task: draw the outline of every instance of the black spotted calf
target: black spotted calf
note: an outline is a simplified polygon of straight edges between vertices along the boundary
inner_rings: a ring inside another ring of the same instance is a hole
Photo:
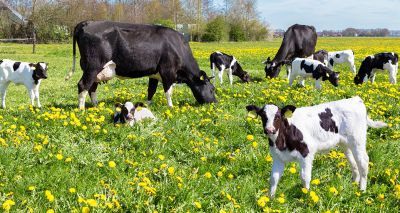
[[[296,58],[292,63],[292,67],[289,76],[289,86],[292,86],[293,82],[296,78],[296,77],[300,76],[301,78],[300,84],[304,87],[304,83],[306,78],[313,78],[315,81],[315,87],[320,90],[322,86],[321,81],[329,80],[335,87],[337,87],[339,78],[339,72],[334,72],[322,63],[316,60],[305,58]]]
[[[215,68],[219,69],[218,75],[220,83],[222,84],[223,80],[223,73],[225,69],[228,69],[228,74],[231,86],[233,82],[233,75],[237,76],[244,82],[249,82],[250,78],[247,72],[243,70],[241,66],[237,61],[235,57],[221,52],[213,52],[210,56],[210,64],[212,71],[212,75],[214,78],[215,74]]]
[[[392,52],[390,53],[386,52],[384,53],[380,53],[373,55],[367,56],[361,64],[359,71],[354,78],[354,82],[356,85],[361,84],[368,81],[368,79],[373,83],[375,79],[376,72],[380,70],[388,70],[389,74],[389,80],[391,84],[396,84],[397,81],[396,78],[398,70],[398,54]]]
[[[384,122],[371,120],[367,115],[366,107],[360,97],[357,96],[353,98],[335,101],[313,106],[297,108],[290,105],[280,108],[275,105],[266,105],[261,108],[250,104],[246,107],[248,111],[255,111],[262,119],[264,133],[268,136],[270,151],[273,158],[273,163],[270,181],[270,195],[272,198],[275,194],[278,182],[283,173],[285,164],[292,161],[299,161],[301,168],[300,175],[305,188],[309,189],[310,185],[312,166],[313,160],[316,153],[325,150],[329,150],[337,145],[341,145],[344,149],[352,170],[352,176],[353,180],[359,183],[360,190],[365,190],[367,185],[367,179],[369,158],[366,151],[367,127],[379,128],[387,126]]]
[[[144,119],[155,119],[155,117],[153,114],[149,109],[145,108],[143,103],[139,102],[134,104],[131,102],[127,102],[123,105],[119,103],[115,105],[116,109],[117,109],[115,114],[114,115],[114,124],[118,124],[119,123],[123,124],[128,123],[132,127],[135,123],[140,121]]]
[[[26,62],[22,62],[5,59],[0,61],[0,95],[2,99],[2,108],[6,107],[5,103],[6,91],[8,85],[12,82],[18,85],[20,84],[24,84],[28,91],[32,106],[34,106],[34,100],[37,99],[37,106],[41,107],[39,99],[39,87],[42,79],[47,79],[47,63],[41,62],[35,64]]]

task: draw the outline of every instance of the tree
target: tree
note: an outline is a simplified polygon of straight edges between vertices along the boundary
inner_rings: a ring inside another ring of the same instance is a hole
[[[228,40],[228,31],[227,24],[225,21],[223,16],[217,16],[214,20],[210,21],[206,26],[205,33],[203,37],[203,40],[206,41],[224,41]]]

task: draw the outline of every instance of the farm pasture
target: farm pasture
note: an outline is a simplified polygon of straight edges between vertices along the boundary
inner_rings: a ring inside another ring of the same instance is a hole
[[[30,107],[24,86],[9,85],[7,92],[7,109],[0,109],[0,203],[3,210],[43,212],[52,209],[57,212],[91,210],[95,212],[111,211],[182,212],[231,212],[269,211],[273,210],[303,212],[326,211],[355,212],[400,212],[400,85],[390,85],[387,73],[378,73],[374,84],[353,85],[353,74],[346,65],[338,65],[334,70],[341,72],[338,88],[325,81],[321,91],[314,89],[313,81],[307,79],[305,88],[297,86],[289,87],[284,67],[277,79],[265,79],[264,66],[261,62],[269,56],[273,57],[279,47],[281,40],[275,39],[269,42],[221,43],[191,43],[191,47],[201,68],[210,74],[209,54],[217,50],[235,56],[244,70],[248,71],[252,81],[248,85],[235,76],[233,85],[215,83],[218,104],[198,105],[187,85],[176,85],[173,94],[173,108],[167,107],[161,83],[149,108],[159,120],[155,122],[145,122],[132,127],[113,125],[112,118],[115,102],[146,102],[148,78],[128,80],[113,80],[98,87],[99,106],[94,109],[87,98],[87,111],[78,110],[77,83],[82,73],[79,66],[72,79],[66,82],[64,78],[72,65],[72,44],[38,44],[36,54],[31,54],[31,45],[0,43],[0,58],[34,62],[45,61],[49,66],[47,79],[41,83],[40,90],[42,109]],[[356,96],[360,96],[366,104],[369,115],[372,119],[385,121],[391,127],[382,129],[369,129],[367,146],[370,162],[367,191],[363,194],[351,181],[351,171],[343,153],[340,149],[318,156],[314,162],[311,191],[302,190],[298,164],[290,164],[286,166],[274,200],[267,199],[272,160],[268,148],[268,141],[261,128],[260,119],[247,117],[245,106],[249,104],[262,105],[269,103],[280,105],[290,104],[300,107]],[[316,50],[323,49],[330,51],[352,49],[355,53],[357,70],[365,56],[379,52],[392,51],[400,53],[400,38],[319,38]]]

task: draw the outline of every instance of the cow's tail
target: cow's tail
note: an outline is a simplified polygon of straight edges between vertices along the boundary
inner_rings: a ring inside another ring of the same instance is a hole
[[[77,37],[76,33],[76,29],[75,27],[73,38],[73,61],[71,70],[67,75],[65,78],[65,81],[68,81],[72,76],[75,71],[76,59],[76,43]]]
[[[367,124],[369,127],[376,128],[381,128],[389,126],[384,122],[382,121],[374,121],[367,116]]]

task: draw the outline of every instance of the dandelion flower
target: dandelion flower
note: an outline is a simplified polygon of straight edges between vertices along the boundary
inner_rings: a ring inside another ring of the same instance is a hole
[[[9,211],[11,208],[11,207],[15,205],[15,202],[13,200],[7,199],[9,200],[4,201],[2,205],[2,207],[5,211]]]
[[[109,161],[109,163],[108,164],[110,168],[115,168],[116,167],[116,163],[113,161]]]
[[[202,207],[201,203],[197,201],[195,201],[194,204],[196,208],[201,209]]]
[[[254,136],[252,135],[247,135],[246,138],[248,141],[253,141],[254,140]]]
[[[86,206],[81,208],[83,209],[82,210],[81,209],[82,213],[89,213],[90,212],[90,208]]]
[[[206,172],[204,176],[208,179],[210,179],[212,176],[210,172]]]

